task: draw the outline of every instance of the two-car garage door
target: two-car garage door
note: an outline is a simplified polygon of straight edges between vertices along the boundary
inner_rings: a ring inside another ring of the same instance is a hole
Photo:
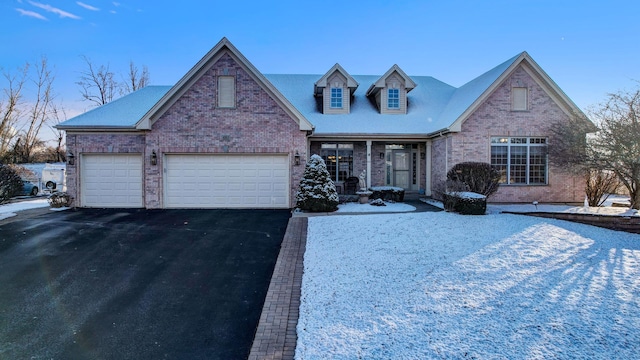
[[[164,206],[170,208],[289,208],[289,164],[287,155],[271,155],[209,154],[205,155],[183,154],[165,155],[164,175],[165,187]]]
[[[289,208],[289,163],[287,155],[243,155],[209,154],[205,155],[183,154],[172,154],[164,156],[164,207],[169,208]],[[143,156],[139,154],[88,154],[82,156],[82,175],[81,180],[82,207],[143,207]]]

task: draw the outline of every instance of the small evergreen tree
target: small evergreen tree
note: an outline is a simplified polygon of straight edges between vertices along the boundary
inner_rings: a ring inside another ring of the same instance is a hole
[[[296,195],[296,206],[301,209],[313,212],[328,212],[337,210],[339,200],[335,185],[331,179],[330,175],[322,158],[314,153],[306,164],[302,180],[301,179],[299,190]]]

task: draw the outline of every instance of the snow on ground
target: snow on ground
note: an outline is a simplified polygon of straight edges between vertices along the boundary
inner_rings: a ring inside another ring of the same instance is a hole
[[[640,214],[637,210],[626,207],[612,207],[612,202],[629,205],[629,196],[612,195],[599,207],[580,206],[557,204],[536,204],[532,203],[516,204],[487,203],[487,214],[495,214],[503,212],[517,212],[521,213],[532,212],[554,212],[573,213],[599,215],[614,216],[640,216]],[[440,201],[429,199],[423,200],[429,204],[442,208],[444,207]]]
[[[309,218],[307,248],[305,256],[296,359],[548,359],[571,359],[576,358],[607,359],[640,358],[636,343],[640,336],[640,235],[626,233],[557,220],[505,214],[466,216],[444,212],[355,216],[350,215]]]
[[[41,199],[31,200],[5,204],[0,206],[0,220],[6,219],[17,215],[16,212],[31,209],[45,207],[49,206],[48,200],[45,198]]]
[[[349,203],[339,204],[336,212],[343,213],[375,212],[409,212],[417,209],[413,206],[402,203],[397,203],[385,202],[385,206],[374,206],[369,204]]]

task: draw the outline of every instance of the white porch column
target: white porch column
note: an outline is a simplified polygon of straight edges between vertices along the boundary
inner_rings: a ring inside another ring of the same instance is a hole
[[[367,167],[366,172],[367,170],[367,176],[366,180],[367,188],[371,187],[371,175],[372,171],[371,158],[371,151],[372,143],[371,139],[366,141],[367,151],[366,149],[367,155]]]
[[[432,171],[431,166],[432,165],[431,160],[431,154],[432,148],[431,150],[432,145],[431,140],[428,140],[425,144],[425,173],[426,177],[425,190],[425,194],[426,196],[430,196],[432,195],[431,182],[431,175]]]

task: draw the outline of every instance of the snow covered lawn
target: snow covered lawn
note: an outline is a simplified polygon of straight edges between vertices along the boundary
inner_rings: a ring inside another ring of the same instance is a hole
[[[305,256],[296,359],[510,359],[639,358],[638,341],[640,337],[640,236],[575,223],[516,215],[498,214],[467,216],[441,212],[384,215],[309,217],[307,249]]]
[[[0,205],[0,220],[6,219],[17,215],[16,212],[32,209],[44,207],[49,207],[49,204],[47,198],[42,198],[34,200],[29,200],[18,202],[8,204]]]

